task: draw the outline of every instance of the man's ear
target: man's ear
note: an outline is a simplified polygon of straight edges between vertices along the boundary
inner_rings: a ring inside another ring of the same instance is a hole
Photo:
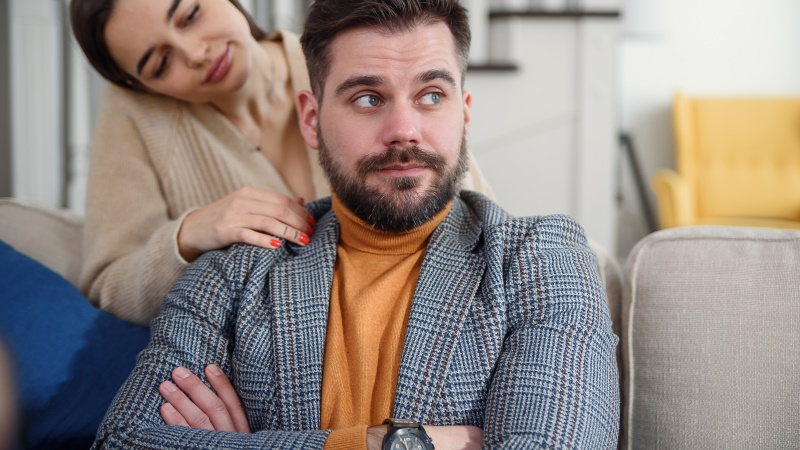
[[[308,146],[314,149],[319,149],[319,140],[317,130],[319,111],[318,102],[312,93],[306,90],[301,90],[297,95],[298,114],[300,125],[300,130]]]
[[[472,100],[471,93],[465,89],[462,93],[464,105],[464,115],[465,133],[465,137],[469,136],[470,127],[471,123],[471,117],[470,112]]]

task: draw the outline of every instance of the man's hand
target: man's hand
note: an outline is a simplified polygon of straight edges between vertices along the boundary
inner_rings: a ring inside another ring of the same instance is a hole
[[[160,414],[167,425],[177,425],[203,429],[247,433],[251,432],[243,406],[235,390],[227,377],[220,368],[212,364],[205,367],[205,374],[214,391],[210,389],[196,376],[188,370],[182,367],[177,368],[171,373],[175,383],[164,381],[159,387],[159,392],[167,402],[160,408]]]
[[[432,439],[435,450],[478,450],[481,448],[483,436],[483,429],[472,426],[441,426],[423,425],[428,436]],[[383,438],[387,431],[387,425],[379,425],[368,428],[367,443],[369,450],[381,450]]]

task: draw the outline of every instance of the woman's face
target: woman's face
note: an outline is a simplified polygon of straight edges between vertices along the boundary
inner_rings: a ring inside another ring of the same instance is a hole
[[[245,83],[251,69],[254,38],[251,36],[246,17],[227,0],[118,0],[104,31],[104,36],[113,59],[124,70],[139,80],[148,90],[191,102],[207,102],[237,91]]]

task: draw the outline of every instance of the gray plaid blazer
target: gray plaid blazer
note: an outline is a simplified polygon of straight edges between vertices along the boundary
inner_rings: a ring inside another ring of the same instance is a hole
[[[619,396],[614,334],[594,258],[579,224],[567,217],[513,218],[482,195],[463,190],[449,214],[431,236],[417,282],[404,343],[392,415],[434,425],[474,425],[484,429],[484,448],[616,448],[619,422]],[[330,430],[320,430],[320,398],[327,315],[340,226],[328,198],[307,206],[318,222],[311,243],[305,247],[286,245],[275,251],[239,244],[203,255],[190,267],[166,297],[160,316],[152,321],[150,344],[138,357],[136,367],[115,398],[97,434],[93,448],[188,449],[322,448]],[[160,417],[158,386],[176,366],[184,366],[203,378],[203,368],[210,363],[218,364],[230,377],[244,405],[253,435],[166,426]]]

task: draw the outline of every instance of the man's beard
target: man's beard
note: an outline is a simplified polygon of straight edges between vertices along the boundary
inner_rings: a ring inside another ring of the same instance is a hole
[[[416,147],[391,147],[379,154],[365,156],[358,163],[355,174],[348,173],[331,155],[318,125],[317,131],[319,142],[319,161],[329,180],[333,191],[345,206],[363,221],[377,230],[389,232],[407,232],[425,223],[444,208],[456,195],[462,178],[467,169],[466,140],[462,133],[459,157],[454,167],[448,167],[445,159],[438,154]],[[422,183],[421,177],[386,178],[383,188],[366,184],[368,175],[392,164],[411,162],[430,169],[434,172],[435,179],[426,191],[417,194],[416,189]]]

